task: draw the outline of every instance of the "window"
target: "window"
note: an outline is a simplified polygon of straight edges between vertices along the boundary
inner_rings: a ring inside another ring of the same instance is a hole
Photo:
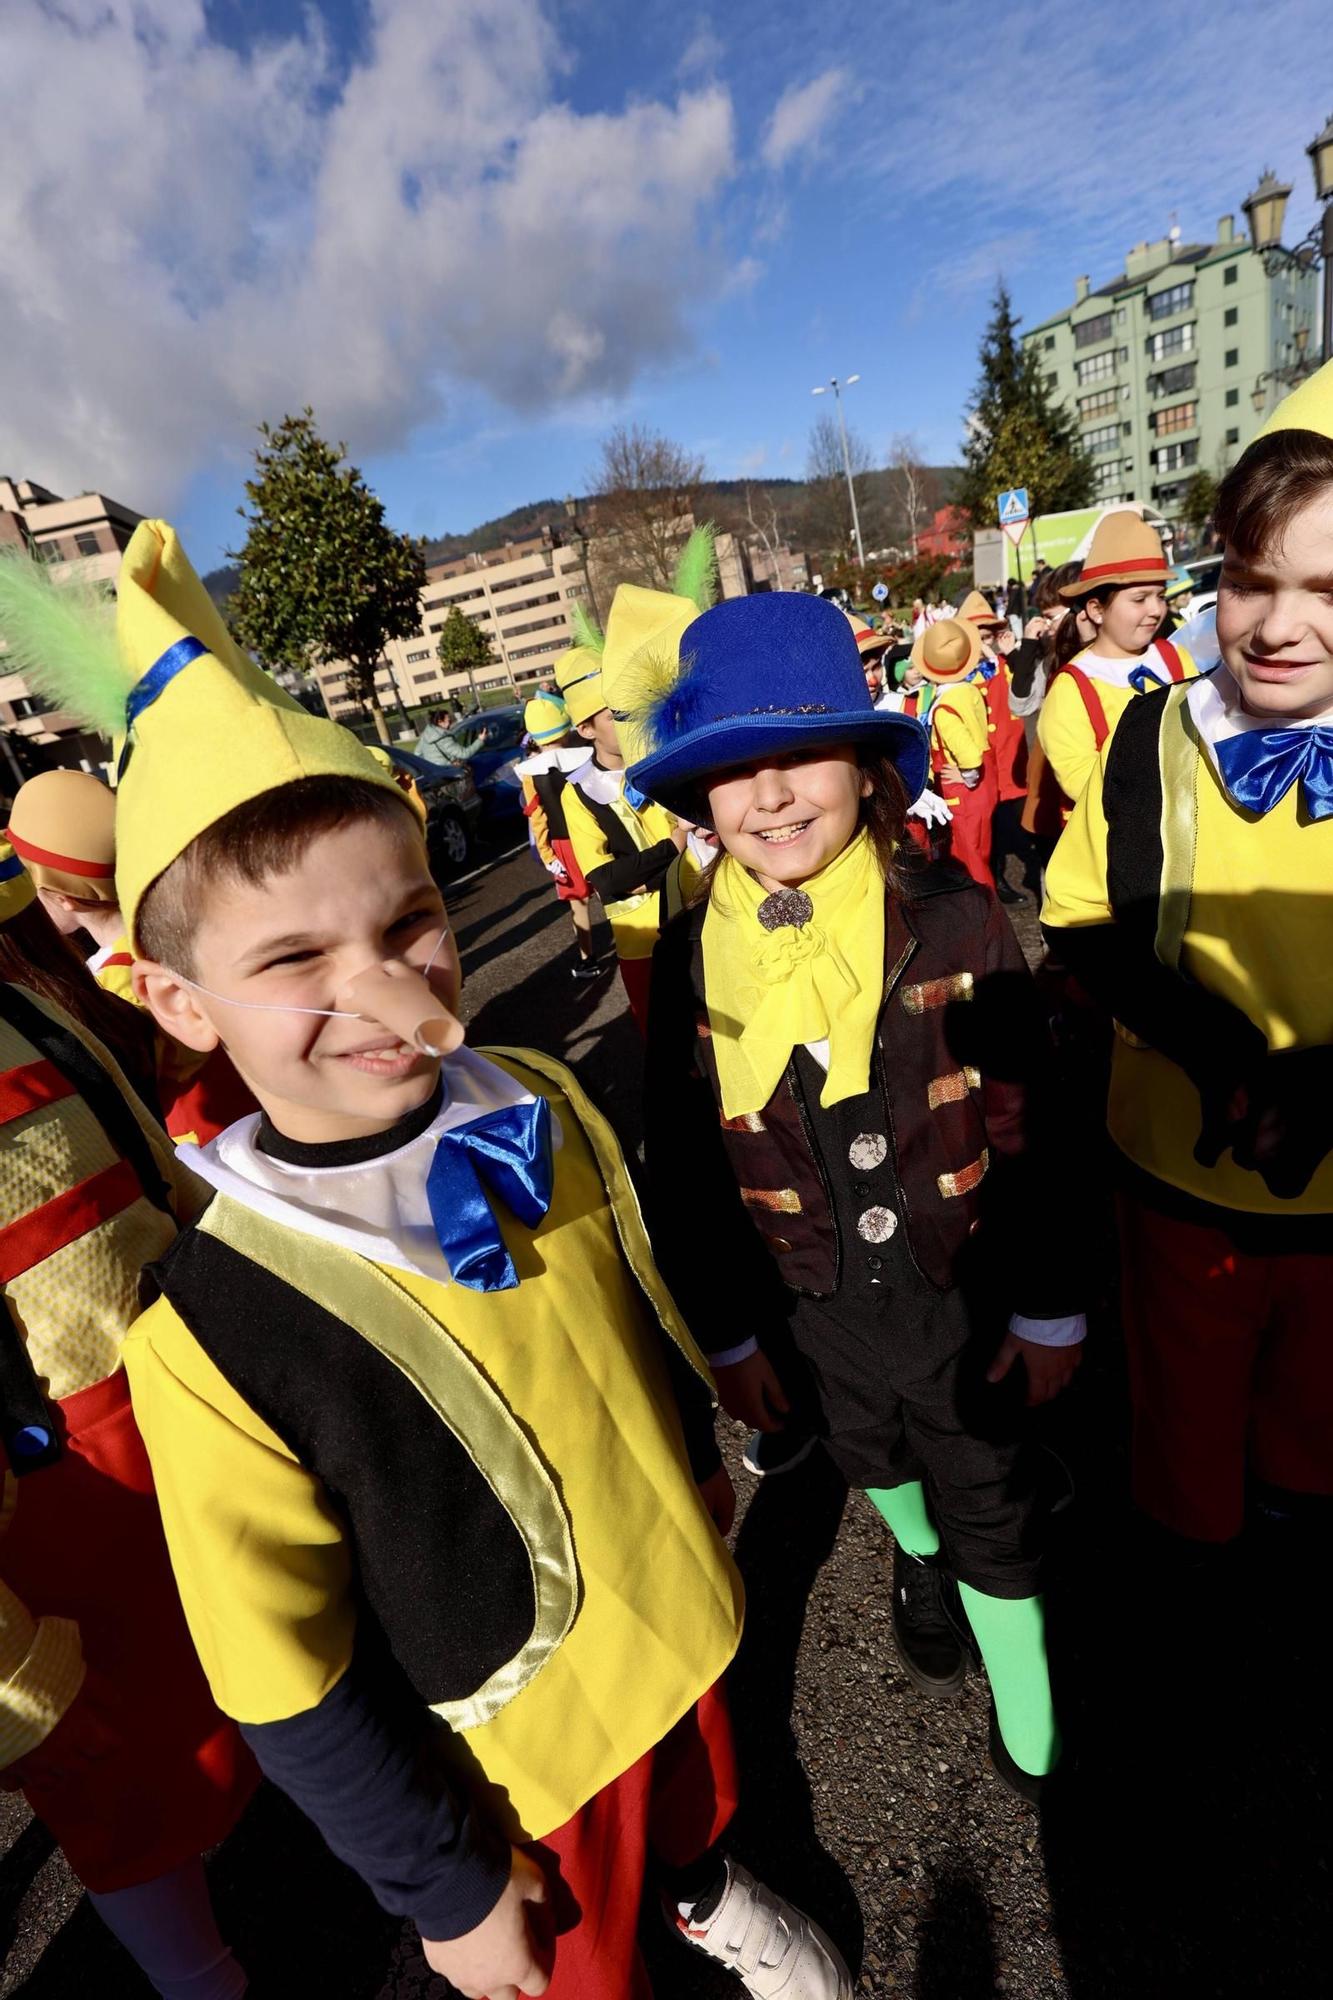
[[[1053,390],[1057,387],[1058,381],[1058,371],[1049,371],[1045,377],[1045,384],[1048,389]]]
[[[1159,447],[1151,457],[1158,470],[1170,472],[1197,464],[1199,447],[1197,439]]]
[[[1149,360],[1160,361],[1170,355],[1193,352],[1195,347],[1195,324],[1192,322],[1150,335],[1146,338],[1145,347]]]
[[[1044,338],[1044,350],[1049,353],[1055,349],[1056,341],[1054,334],[1047,334]]]
[[[1234,307],[1228,307],[1224,314],[1224,326],[1228,328],[1235,327],[1238,322],[1238,309]]]
[[[1116,388],[1112,387],[1098,391],[1092,395],[1080,399],[1079,406],[1080,421],[1085,423],[1110,414],[1115,410],[1119,400],[1119,393]]]
[[[1113,378],[1116,366],[1115,350],[1108,349],[1086,360],[1076,363],[1076,376],[1080,387]]]
[[[1225,394],[1225,405],[1228,407],[1237,407],[1239,400],[1239,390],[1235,388],[1229,388]]]
[[[413,685],[419,687],[423,687],[438,683],[440,675],[435,670],[422,674],[413,675]]]
[[[1237,282],[1238,276],[1238,266],[1234,262],[1227,267],[1224,276],[1224,284],[1231,285]]]
[[[427,648],[422,650],[408,653],[406,657],[408,664],[416,664],[431,659],[431,650]]]
[[[1152,427],[1158,435],[1195,428],[1197,421],[1197,402],[1192,401],[1179,404],[1153,413]]]
[[[1150,378],[1150,391],[1155,396],[1175,394],[1194,389],[1196,381],[1196,363],[1188,363],[1169,368]]]
[[[1191,309],[1194,299],[1194,285],[1192,281],[1177,284],[1146,298],[1146,307],[1149,317],[1154,320],[1166,318]]]
[[[82,557],[91,557],[100,553],[100,546],[96,534],[86,531],[76,534],[75,541],[77,553]]]
[[[1238,428],[1231,428],[1227,430],[1225,440],[1227,445],[1233,446],[1239,443],[1239,432]]]
[[[1111,424],[1085,433],[1083,441],[1088,451],[1095,455],[1118,450],[1121,432],[1119,424]]]
[[[1126,309],[1123,307],[1118,307],[1115,313],[1115,322],[1117,327],[1123,327],[1126,322]]]
[[[1111,336],[1113,328],[1113,315],[1109,311],[1092,318],[1085,320],[1074,327],[1074,341],[1077,348],[1087,347]]]
[[[575,599],[585,595],[582,586],[573,586],[566,589],[565,593],[566,599]]]
[[[1225,366],[1229,368],[1238,365],[1238,349],[1228,349],[1225,355]]]

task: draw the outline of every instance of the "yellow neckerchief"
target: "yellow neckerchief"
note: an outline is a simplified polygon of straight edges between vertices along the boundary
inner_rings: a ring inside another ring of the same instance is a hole
[[[869,836],[862,832],[832,861],[800,888],[814,908],[808,923],[766,930],[758,914],[769,894],[734,857],[724,856],[716,872],[702,932],[705,994],[719,1074],[724,1116],[731,1118],[760,1111],[772,1095],[796,1047],[828,1040],[829,1060],[820,1102],[825,1108],[869,1089],[871,1056],[884,983],[884,881]]]

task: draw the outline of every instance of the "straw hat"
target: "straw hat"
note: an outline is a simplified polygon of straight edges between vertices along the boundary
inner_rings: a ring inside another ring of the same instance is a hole
[[[1070,602],[1097,595],[1100,589],[1112,586],[1164,584],[1168,575],[1168,566],[1158,532],[1135,512],[1118,509],[1103,516],[1096,527],[1079,577],[1061,589],[1061,596]]]
[[[15,797],[8,830],[9,840],[37,887],[60,892],[86,902],[115,904],[116,797],[102,781],[86,771],[62,769],[40,773],[21,785]]]
[[[852,628],[859,652],[863,658],[882,652],[891,642],[891,636],[885,632],[877,632],[872,629],[855,613],[844,611],[844,615]]]
[[[981,659],[981,638],[977,625],[954,619],[942,619],[931,626],[915,640],[909,662],[929,680],[938,684],[951,684],[964,680]]]
[[[1000,616],[980,591],[974,588],[965,599],[958,613],[959,621],[972,624],[981,629],[1003,627],[1008,621]]]

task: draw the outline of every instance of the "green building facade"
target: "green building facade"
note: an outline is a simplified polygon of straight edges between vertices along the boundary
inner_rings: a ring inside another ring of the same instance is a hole
[[[1024,334],[1024,345],[1035,350],[1049,392],[1075,413],[1097,470],[1099,502],[1145,501],[1172,519],[1192,475],[1200,469],[1219,477],[1249,444],[1283,392],[1272,374],[1296,367],[1318,347],[1318,278],[1312,269],[1267,273],[1262,259],[1225,215],[1212,244],[1181,244],[1179,234],[1132,249],[1122,275],[1094,290],[1080,277],[1071,306]]]

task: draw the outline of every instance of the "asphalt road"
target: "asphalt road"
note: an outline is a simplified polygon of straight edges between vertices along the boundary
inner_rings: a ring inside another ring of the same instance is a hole
[[[1294,1531],[1245,1546],[1217,1572],[1164,1578],[1133,1535],[1124,1497],[1123,1388],[1114,1316],[1107,1307],[1075,1390],[1041,1428],[1072,1469],[1077,1499],[1056,1521],[1049,1612],[1070,1767],[1041,1812],[1011,1799],[986,1765],[987,1689],[976,1677],[953,1703],[922,1700],[899,1672],[889,1630],[891,1539],[861,1495],[848,1495],[822,1459],[761,1489],[737,1474],[742,1511],[735,1546],[750,1597],[746,1638],[730,1683],[746,1783],[733,1843],[739,1856],[823,1920],[861,1971],[858,1994],[932,2000],[1242,2000],[1313,2000],[1330,1992],[1330,1719],[1323,1614],[1326,1546],[1292,1544]],[[267,1790],[211,1866],[222,1921],[255,1976],[255,1999],[401,2000],[446,1994],[426,1973],[412,1937],[384,1919],[291,1807]],[[457,885],[450,898],[468,975],[464,1001],[474,1045],[529,1043],[569,1059],[633,1150],[638,1138],[639,1045],[614,974],[590,991],[571,982],[572,927],[526,850]],[[7,1946],[0,1993],[32,2000],[141,2000],[149,1989],[96,1921],[46,1834],[10,1799],[0,1803],[0,1923]],[[659,2000],[735,1995],[736,1987],[644,1921]],[[1095,1212],[1095,1163],[1078,1155],[1069,1168],[1087,1179]],[[1037,937],[1030,905],[1018,925],[1030,954]],[[723,1422],[732,1467],[744,1438]]]

